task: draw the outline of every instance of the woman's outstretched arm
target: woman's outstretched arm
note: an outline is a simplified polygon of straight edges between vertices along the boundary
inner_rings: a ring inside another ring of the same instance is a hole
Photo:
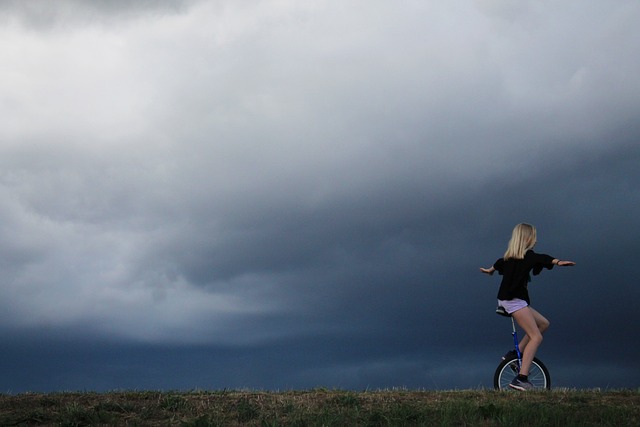
[[[554,264],[560,266],[574,266],[576,263],[572,261],[555,259],[551,262]]]
[[[493,266],[489,268],[480,268],[480,270],[481,272],[486,274],[491,275],[496,271],[494,267]]]

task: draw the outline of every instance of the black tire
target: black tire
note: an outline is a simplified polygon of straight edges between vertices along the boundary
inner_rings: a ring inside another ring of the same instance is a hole
[[[497,390],[514,390],[509,385],[513,379],[517,376],[519,368],[518,359],[514,357],[502,361],[497,368],[494,375],[494,388]],[[543,390],[544,389],[551,390],[551,380],[549,372],[545,365],[538,358],[534,358],[529,373],[529,381],[533,384],[535,389]]]

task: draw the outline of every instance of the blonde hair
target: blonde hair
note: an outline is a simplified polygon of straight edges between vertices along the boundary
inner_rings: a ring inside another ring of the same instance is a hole
[[[513,230],[511,239],[510,239],[507,250],[504,255],[504,260],[513,259],[523,259],[527,251],[533,248],[536,242],[536,229],[533,225],[522,223],[515,226]]]

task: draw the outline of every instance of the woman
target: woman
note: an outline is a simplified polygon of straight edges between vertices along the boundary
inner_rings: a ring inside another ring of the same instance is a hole
[[[530,300],[527,286],[530,279],[530,272],[537,276],[543,268],[552,269],[554,265],[563,266],[572,266],[576,264],[571,261],[562,261],[545,254],[538,254],[533,251],[536,241],[536,228],[530,224],[520,223],[514,228],[507,250],[502,258],[498,259],[491,268],[480,268],[481,272],[491,275],[496,271],[503,277],[498,294],[498,305],[513,317],[526,334],[519,345],[522,355],[522,362],[519,374],[511,383],[510,387],[523,391],[533,388],[532,384],[528,381],[528,373],[537,350],[542,341],[542,333],[549,327],[549,321],[530,306]]]

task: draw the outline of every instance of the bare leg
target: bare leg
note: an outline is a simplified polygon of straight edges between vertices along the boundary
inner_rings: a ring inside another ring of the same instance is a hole
[[[525,307],[525,308],[518,310],[512,314],[518,324],[525,332],[528,338],[525,348],[522,355],[522,363],[520,371],[520,374],[524,375],[528,375],[534,357],[537,350],[543,339],[535,319],[534,312],[530,307]]]
[[[542,315],[533,308],[529,306],[529,308],[532,312],[540,333],[544,334],[544,332],[549,328],[550,322]],[[525,348],[529,341],[528,335],[525,335],[519,344],[520,351],[523,352]]]

